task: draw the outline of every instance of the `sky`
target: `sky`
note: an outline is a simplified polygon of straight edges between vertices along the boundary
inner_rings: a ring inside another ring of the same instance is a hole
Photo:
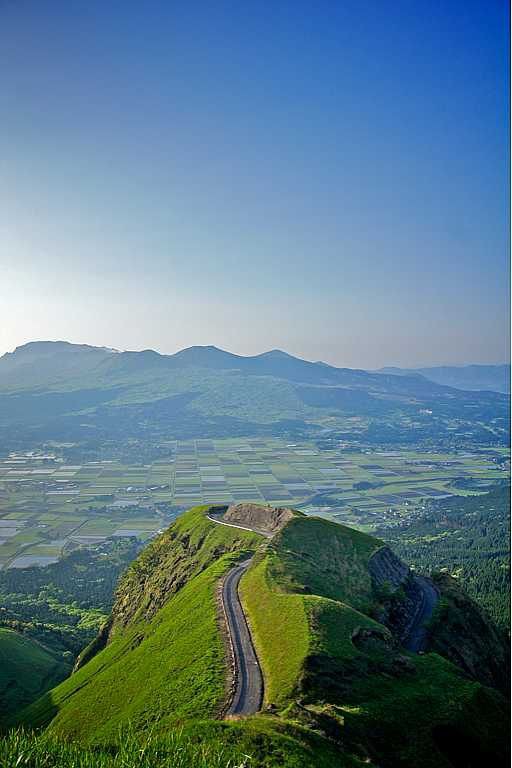
[[[241,355],[279,348],[308,359],[361,368],[503,362],[509,359],[509,14],[507,0],[332,0],[264,2],[40,0],[0,0],[0,354],[33,339],[59,339],[126,349],[152,348],[168,353],[196,344],[213,344]]]

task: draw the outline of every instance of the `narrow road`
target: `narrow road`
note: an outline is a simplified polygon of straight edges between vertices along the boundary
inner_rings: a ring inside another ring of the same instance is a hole
[[[237,565],[228,572],[224,579],[222,590],[222,603],[232,648],[235,668],[235,685],[234,694],[226,714],[231,715],[246,716],[254,714],[260,710],[263,700],[263,677],[244,612],[240,600],[238,590],[240,579],[252,561],[252,558]],[[207,515],[208,519],[217,524],[254,531],[254,529],[225,522],[211,515]],[[268,536],[273,534],[262,534]]]
[[[429,579],[419,576],[414,577],[415,584],[419,592],[419,600],[416,614],[412,624],[403,643],[404,647],[412,652],[419,653],[425,650],[427,645],[427,632],[426,623],[430,618],[438,601],[439,595],[437,590]]]
[[[263,678],[243,609],[239,597],[238,588],[241,577],[252,560],[247,560],[231,569],[225,578],[222,591],[222,599],[232,646],[235,664],[235,691],[230,705],[227,712],[228,715],[252,715],[260,710],[263,698]]]

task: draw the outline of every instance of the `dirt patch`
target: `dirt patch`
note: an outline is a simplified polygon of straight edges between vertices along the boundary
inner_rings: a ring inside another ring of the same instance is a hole
[[[281,529],[295,514],[292,509],[281,507],[274,507],[250,503],[242,503],[229,506],[223,517],[224,521],[230,523],[243,526],[270,533],[275,533]]]

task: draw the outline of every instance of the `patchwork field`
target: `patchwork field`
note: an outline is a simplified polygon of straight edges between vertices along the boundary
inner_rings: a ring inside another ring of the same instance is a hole
[[[80,465],[68,465],[52,453],[13,453],[0,461],[0,567],[18,567],[55,562],[64,552],[82,545],[100,544],[110,537],[136,537],[145,541],[167,526],[183,510],[199,503],[227,503],[243,501],[288,505],[369,531],[378,526],[396,524],[428,500],[488,490],[490,486],[509,477],[508,453],[504,448],[444,454],[401,450],[391,451],[347,448],[342,445],[326,449],[320,442],[292,443],[271,439],[180,440],[169,445],[169,458],[142,465],[124,465],[114,461],[95,461]]]

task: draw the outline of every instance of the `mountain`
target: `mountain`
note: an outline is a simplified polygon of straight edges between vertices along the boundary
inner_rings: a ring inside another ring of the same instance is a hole
[[[389,375],[402,375],[407,376],[420,375],[436,383],[464,390],[472,390],[479,391],[488,390],[503,393],[510,393],[511,374],[510,363],[500,365],[478,365],[456,366],[444,366],[410,369],[391,367],[382,368],[377,372]]]
[[[32,342],[0,358],[0,428],[4,442],[10,445],[26,438],[70,441],[137,438],[146,434],[176,438],[215,437],[264,434],[302,434],[325,429],[369,441],[385,442],[429,440],[478,440],[482,444],[507,442],[509,403],[505,395],[492,392],[467,392],[437,384],[420,375],[394,375],[368,372],[306,361],[277,350],[245,358],[210,346],[187,348],[173,355],[162,355],[154,351],[124,352],[62,342]]]
[[[176,733],[206,748],[222,735],[225,761],[204,765],[225,765],[233,750],[244,751],[251,766],[295,766],[332,768],[342,766],[445,768],[474,765],[506,766],[505,739],[508,706],[497,688],[505,686],[506,645],[499,634],[470,598],[461,598],[456,584],[437,584],[413,574],[381,541],[347,527],[292,511],[248,504],[229,508],[196,507],[185,514],[145,549],[121,580],[111,618],[95,641],[85,650],[73,675],[11,720],[28,727],[47,727],[49,739],[79,739],[82,745],[115,745],[124,729],[156,739]],[[248,697],[257,670],[239,664],[249,651],[234,638],[232,621],[241,633],[244,620],[249,622],[256,662],[264,681],[263,700]],[[229,579],[237,572],[241,616],[227,600]],[[243,696],[256,715],[230,718],[234,700]],[[446,619],[455,604],[458,613],[449,624]],[[478,637],[470,629],[478,620]]]

